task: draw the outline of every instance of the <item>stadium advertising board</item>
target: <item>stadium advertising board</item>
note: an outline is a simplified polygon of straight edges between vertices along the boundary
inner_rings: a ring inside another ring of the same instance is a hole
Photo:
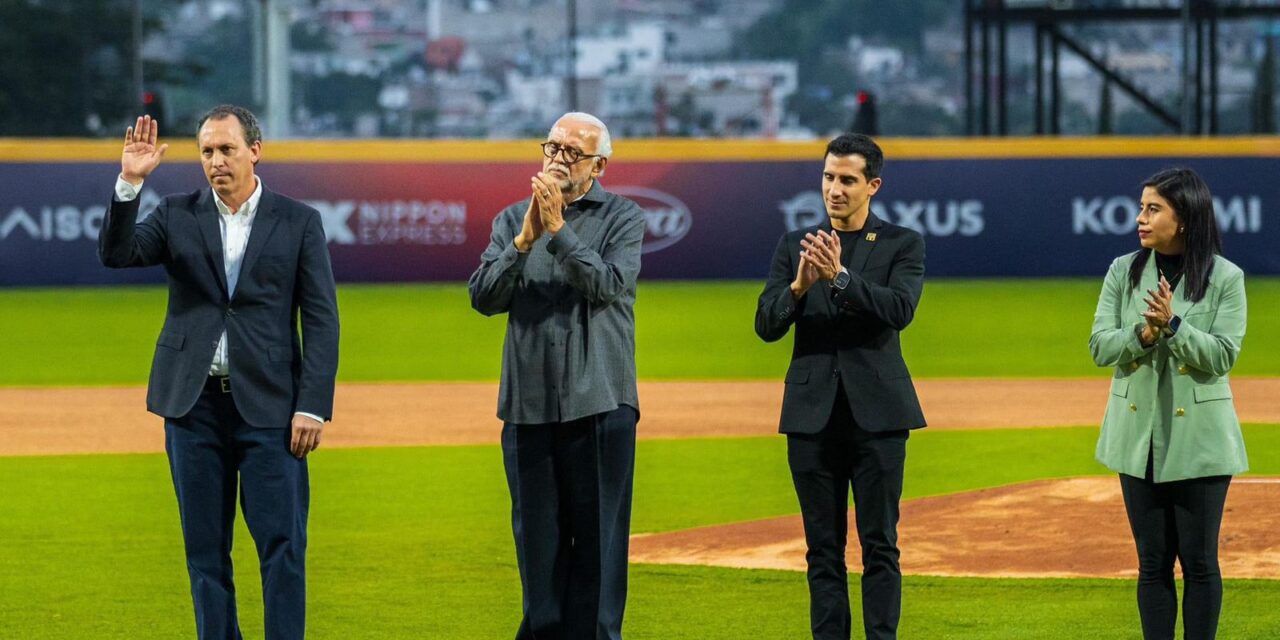
[[[1179,165],[1199,170],[1213,190],[1227,256],[1252,274],[1280,274],[1280,227],[1272,212],[1280,199],[1275,157],[1000,158],[894,160],[891,155],[872,209],[885,220],[918,230],[926,237],[928,276],[1102,276],[1112,258],[1137,247],[1134,222],[1141,179],[1162,168]],[[493,215],[522,196],[537,163],[487,162],[273,162],[261,164],[260,173],[267,187],[307,202],[321,212],[339,281],[456,281],[468,278],[487,242]],[[823,219],[819,159],[634,161],[619,155],[603,180],[605,187],[634,199],[644,208],[647,224],[642,277],[668,279],[763,278],[780,234]],[[119,165],[105,162],[0,162],[0,285],[14,286],[161,282],[160,270],[107,270],[98,263],[94,244]],[[168,193],[191,190],[204,182],[196,163],[170,161],[144,185],[144,211]]]

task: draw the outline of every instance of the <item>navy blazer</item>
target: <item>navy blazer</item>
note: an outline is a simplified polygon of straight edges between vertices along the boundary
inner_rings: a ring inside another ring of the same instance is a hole
[[[791,363],[787,373],[780,424],[781,433],[818,433],[827,423],[837,392],[837,382],[842,382],[856,425],[871,432],[920,428],[926,424],[910,375],[900,351],[899,332],[911,322],[923,288],[925,248],[923,238],[915,231],[883,221],[869,213],[864,229],[844,264],[852,275],[850,285],[836,295],[828,282],[817,281],[799,301],[794,299],[789,288],[798,270],[801,238],[820,229],[832,232],[831,221],[785,234],[777,246],[766,287],[760,296],[755,321],[756,333],[768,343],[781,339],[794,323],[796,329]]]
[[[263,188],[234,296],[228,296],[220,227],[212,190],[207,187],[192,193],[166,196],[149,216],[136,223],[140,198],[127,202],[112,200],[99,237],[99,258],[107,268],[164,266],[170,293],[164,325],[157,341],[148,387],[147,410],[168,418],[181,417],[192,409],[206,381],[220,335],[226,330],[232,396],[245,422],[259,428],[288,428],[295,410],[331,419],[338,355],[339,327],[334,279],[321,219],[316,209]],[[306,347],[303,351],[298,330],[299,318]]]

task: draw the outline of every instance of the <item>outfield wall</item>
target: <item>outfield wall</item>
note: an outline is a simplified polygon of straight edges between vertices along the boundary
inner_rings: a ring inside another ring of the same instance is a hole
[[[1280,140],[1273,138],[1155,139],[883,140],[887,158],[883,187],[872,203],[877,215],[925,234],[929,276],[1101,276],[1112,258],[1137,247],[1134,219],[1141,180],[1161,168],[1182,164],[1200,171],[1214,192],[1227,256],[1252,274],[1280,274],[1280,221],[1269,211],[1280,202]],[[267,142],[259,171],[267,187],[313,204],[323,215],[337,277],[343,281],[465,281],[487,243],[493,214],[527,194],[528,177],[541,166],[536,140],[519,141],[327,141]],[[824,218],[819,188],[823,143],[671,140],[620,140],[603,182],[607,188],[630,196],[644,207],[649,222],[642,276],[669,279],[763,278],[780,234]],[[112,271],[98,265],[94,244],[118,168],[119,142],[108,141],[0,140],[0,286],[160,282],[163,275],[159,269]],[[178,139],[143,190],[144,210],[164,194],[203,186],[194,140]]]

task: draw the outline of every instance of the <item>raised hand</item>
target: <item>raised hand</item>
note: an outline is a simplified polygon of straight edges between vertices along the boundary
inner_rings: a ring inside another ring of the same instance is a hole
[[[154,120],[149,115],[138,118],[134,126],[128,128],[125,137],[125,143],[122,154],[122,177],[132,184],[139,184],[156,169],[168,147],[167,143],[157,147],[158,129],[158,121]]]

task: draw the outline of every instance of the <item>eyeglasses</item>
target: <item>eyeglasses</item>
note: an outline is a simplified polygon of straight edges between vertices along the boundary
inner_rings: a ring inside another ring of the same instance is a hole
[[[546,157],[554,159],[558,154],[562,154],[566,162],[571,165],[579,162],[584,159],[589,158],[600,157],[599,154],[585,154],[580,150],[573,147],[563,146],[555,142],[545,142],[540,145]]]

